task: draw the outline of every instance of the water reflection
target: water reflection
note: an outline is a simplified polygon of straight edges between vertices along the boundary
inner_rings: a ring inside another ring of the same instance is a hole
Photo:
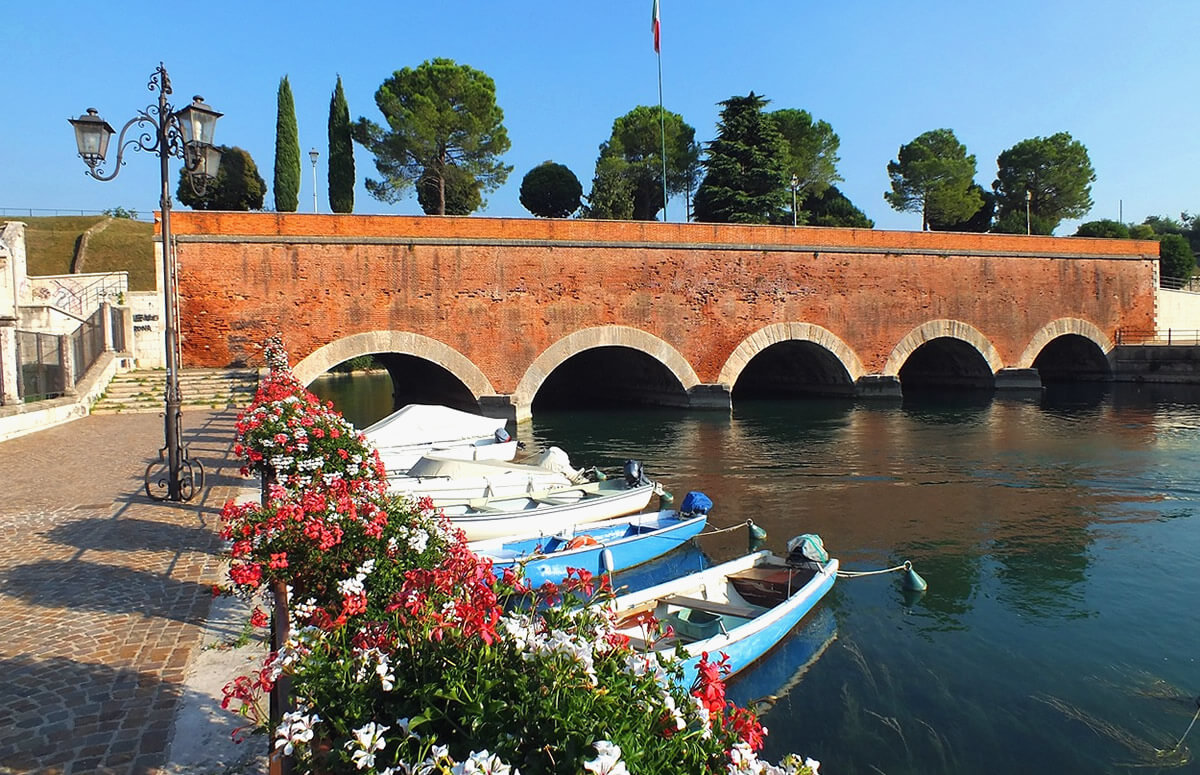
[[[836,635],[814,663],[788,649],[814,650],[789,638],[763,667],[762,682],[788,687],[781,693],[747,684],[747,694],[781,696],[766,714],[768,759],[795,750],[820,759],[835,773],[900,773],[1127,772],[1147,751],[1182,733],[1181,703],[1139,696],[1141,670],[1178,689],[1177,698],[1200,692],[1195,643],[1200,642],[1200,618],[1193,614],[1200,575],[1200,534],[1192,517],[1200,506],[1200,402],[1195,387],[1093,385],[1067,391],[1050,386],[1041,397],[949,400],[909,397],[897,404],[830,400],[740,402],[732,413],[658,410],[541,412],[517,434],[532,447],[561,445],[576,464],[619,469],[625,459],[636,458],[678,498],[689,489],[703,490],[715,501],[709,524],[721,528],[751,519],[768,530],[767,547],[780,552],[789,536],[817,532],[848,569],[883,568],[910,558],[931,587],[919,600],[908,600],[895,577],[840,580],[817,611],[836,623]],[[694,555],[669,556],[686,564],[727,560],[746,551],[745,532],[700,537]],[[353,422],[372,422],[390,409],[390,386],[384,377],[380,407]],[[353,397],[334,401],[351,417]],[[1178,768],[1182,762],[1162,760],[1153,766]]]

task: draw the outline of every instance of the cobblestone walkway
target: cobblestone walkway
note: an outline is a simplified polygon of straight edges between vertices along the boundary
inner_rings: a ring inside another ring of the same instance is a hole
[[[201,460],[207,473],[205,490],[188,504],[156,503],[144,495],[142,474],[163,443],[163,420],[153,413],[93,416],[0,444],[0,773],[156,773],[166,762],[172,721],[185,693],[184,679],[210,609],[212,585],[220,580],[219,510],[244,482],[231,457],[235,411],[183,413],[182,428],[192,458]]]

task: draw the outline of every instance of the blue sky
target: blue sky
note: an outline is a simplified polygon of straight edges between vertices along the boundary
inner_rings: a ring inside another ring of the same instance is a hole
[[[393,2],[168,4],[165,23],[155,6],[94,6],[59,0],[5,7],[4,96],[0,146],[0,217],[13,217],[21,209],[99,210],[119,205],[146,213],[157,206],[158,171],[153,157],[131,153],[117,179],[104,184],[85,177],[67,120],[94,106],[116,129],[155,98],[144,86],[160,59],[171,73],[176,108],[198,93],[223,116],[216,141],[248,149],[270,185],[273,165],[276,92],[281,76],[288,75],[295,97],[302,151],[318,148],[318,207],[326,212],[327,109],[337,75],[342,76],[352,116],[381,120],[372,95],[392,71],[443,56],[482,70],[494,78],[512,145],[504,160],[515,168],[504,186],[488,196],[487,216],[528,216],[517,198],[526,171],[547,159],[569,166],[589,191],[598,147],[610,135],[612,120],[640,104],[658,105],[657,68],[650,28],[651,0],[576,0],[572,2]],[[882,198],[889,185],[885,168],[900,146],[926,130],[948,126],[978,159],[977,181],[990,188],[999,152],[1026,138],[1066,131],[1088,148],[1096,172],[1091,219],[1124,217],[1127,222],[1200,209],[1200,120],[1196,86],[1200,65],[1200,3],[1190,0],[1147,0],[1141,3],[1071,0],[877,2],[862,0],[836,3],[705,0],[662,0],[664,104],[697,129],[697,140],[713,139],[721,100],[753,90],[770,98],[770,108],[802,108],[829,122],[841,138],[840,187],[882,229],[920,229],[919,215],[892,211]],[[420,214],[415,196],[391,205],[370,198],[360,180],[375,173],[372,156],[357,146],[356,213]],[[299,210],[312,210],[313,173],[305,152]],[[667,220],[683,220],[682,198],[671,200]],[[76,23],[84,10],[95,7],[106,15]],[[1074,232],[1073,221],[1058,228],[1059,235]]]

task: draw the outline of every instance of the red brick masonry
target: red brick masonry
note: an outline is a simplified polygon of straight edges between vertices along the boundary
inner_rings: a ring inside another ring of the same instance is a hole
[[[1154,329],[1157,242],[1003,235],[697,224],[491,218],[176,212],[171,223],[179,244],[183,362],[188,368],[260,362],[259,345],[266,333],[281,330],[296,362],[326,344],[363,332],[394,331],[421,334],[458,351],[481,370],[498,393],[511,394],[535,358],[568,335],[591,327],[628,326],[664,340],[687,360],[702,383],[715,383],[730,356],[752,334],[776,323],[818,325],[849,345],[867,374],[880,373],[895,349],[918,328],[934,321],[957,321],[980,332],[1006,367],[1015,365],[1045,327],[1066,319],[1086,321],[1111,339],[1117,328]]]

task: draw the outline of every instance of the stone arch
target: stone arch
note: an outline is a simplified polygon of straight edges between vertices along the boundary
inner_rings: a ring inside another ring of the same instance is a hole
[[[839,361],[849,374],[851,382],[855,382],[866,373],[858,356],[844,341],[828,330],[818,325],[806,323],[778,323],[765,326],[747,337],[737,346],[727,359],[721,370],[717,382],[730,390],[748,364],[755,356],[775,344],[790,341],[806,341],[820,346],[829,351]]]
[[[569,358],[587,350],[602,347],[624,347],[642,352],[658,361],[679,381],[685,391],[699,384],[700,380],[689,362],[670,344],[658,337],[633,327],[612,325],[587,328],[573,332],[552,344],[534,359],[521,378],[511,398],[516,406],[529,406],[540,387],[551,372]]]
[[[462,382],[476,398],[496,395],[494,388],[483,372],[461,353],[436,339],[414,333],[384,330],[351,335],[322,346],[298,362],[292,369],[300,383],[307,385],[331,367],[351,358],[374,353],[401,353],[425,359],[444,368]]]
[[[1035,334],[1021,355],[1015,367],[1024,369],[1033,368],[1033,363],[1044,348],[1053,340],[1064,335],[1077,335],[1091,341],[1110,359],[1115,346],[1109,337],[1098,327],[1089,321],[1078,318],[1060,318],[1046,325]]]
[[[953,338],[971,345],[985,360],[993,374],[1004,368],[1004,364],[997,350],[985,336],[971,325],[955,320],[941,319],[926,322],[911,331],[895,346],[883,368],[882,375],[889,377],[898,377],[900,370],[913,352],[929,341],[940,338]]]

